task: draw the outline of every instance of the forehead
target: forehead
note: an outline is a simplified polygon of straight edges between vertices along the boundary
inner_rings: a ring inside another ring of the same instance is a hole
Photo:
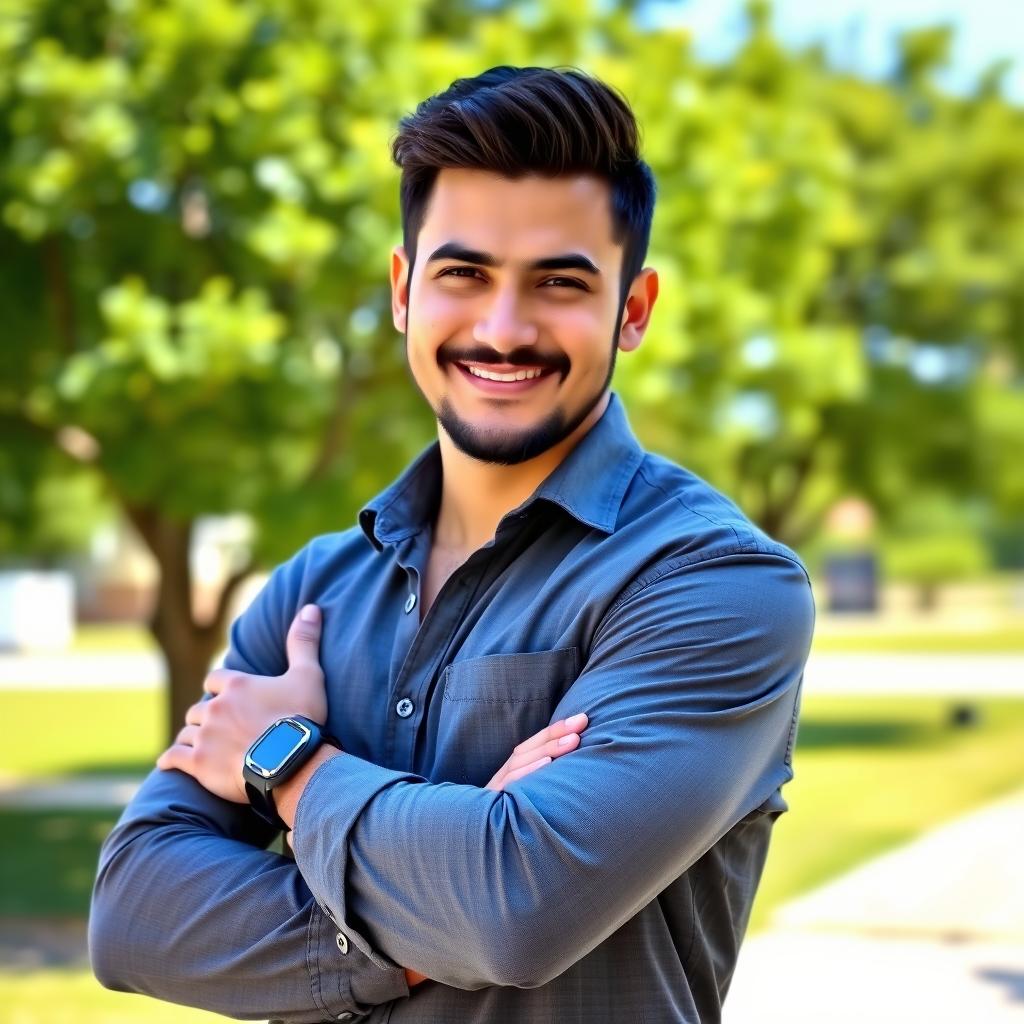
[[[584,253],[600,266],[607,267],[617,259],[619,246],[613,241],[609,184],[589,174],[549,178],[532,175],[513,180],[487,171],[445,168],[439,171],[417,242],[418,251],[453,239],[503,259],[526,260],[569,251]]]

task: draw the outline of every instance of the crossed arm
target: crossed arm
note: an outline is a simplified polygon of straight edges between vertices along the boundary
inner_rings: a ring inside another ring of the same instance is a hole
[[[182,857],[183,846],[163,864],[170,871],[183,864],[199,894],[188,917],[189,940],[216,947],[233,915],[222,903],[234,886],[246,892],[248,935],[272,957],[287,947],[291,971],[307,986],[302,1005],[294,978],[284,990],[246,982],[267,958],[248,960],[246,939],[231,929],[226,962],[191,968],[198,981],[188,1000],[161,976],[161,954],[181,958],[160,928],[166,906],[141,892],[155,877],[154,860],[181,830],[182,796],[167,828],[154,833],[138,809],[119,824],[104,848],[96,891],[104,953],[114,953],[115,919],[131,894],[128,965],[110,976],[120,985],[244,1017],[276,1012],[279,1019],[316,1020],[320,1010],[361,1010],[408,993],[405,971],[398,964],[457,988],[542,985],[594,948],[703,854],[735,823],[768,802],[790,775],[789,760],[801,676],[814,614],[806,577],[798,563],[775,554],[741,552],[692,564],[680,561],[630,591],[605,618],[583,670],[554,715],[586,709],[590,722],[579,750],[497,792],[440,782],[377,766],[348,754],[323,759],[307,778],[296,802],[294,877],[255,883],[260,866],[220,850]],[[328,913],[352,939],[344,971],[340,970]],[[217,887],[202,861],[220,855],[230,881]],[[151,834],[137,857],[131,846],[144,833]],[[571,915],[550,914],[570,898]],[[263,898],[266,914],[252,914]]]
[[[360,1012],[403,995],[427,977],[351,947],[342,954],[336,942],[337,927],[305,883],[294,861],[265,849],[275,831],[255,816],[235,787],[241,759],[231,750],[232,738],[247,748],[266,724],[282,714],[303,713],[324,721],[327,704],[315,653],[320,630],[295,620],[288,635],[289,671],[279,678],[217,669],[206,678],[207,699],[190,708],[175,744],[161,758],[102,846],[89,923],[90,956],[96,977],[109,989],[138,992],[247,1019],[314,1021]],[[518,746],[487,785],[494,792],[576,748],[585,720],[556,722]],[[207,715],[216,719],[208,743],[199,742]],[[227,660],[238,664],[237,650]]]

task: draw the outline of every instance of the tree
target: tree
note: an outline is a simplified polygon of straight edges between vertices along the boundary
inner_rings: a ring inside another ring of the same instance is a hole
[[[663,274],[662,296],[647,341],[620,365],[619,385],[643,440],[723,486],[772,533],[795,544],[813,535],[824,507],[850,487],[868,496],[887,517],[922,484],[955,497],[985,494],[1006,523],[1022,509],[1020,483],[995,486],[1022,439],[1020,370],[1024,332],[1024,115],[1001,97],[995,71],[968,98],[947,97],[932,85],[945,35],[907,36],[897,80],[876,84],[830,70],[817,52],[787,53],[772,36],[766,5],[751,4],[749,36],[734,59],[718,67],[697,61],[685,32],[639,28],[632,5],[410,2],[387,10],[322,0],[168,0],[160,4],[8,0],[0,25],[0,290],[8,327],[0,367],[0,444],[17,446],[41,478],[72,461],[93,475],[145,540],[161,568],[152,628],[170,666],[172,736],[222,638],[230,597],[251,567],[279,561],[314,533],[347,527],[360,503],[386,483],[431,434],[429,411],[411,397],[401,342],[390,325],[386,253],[399,240],[396,174],[388,143],[400,115],[453,79],[498,63],[581,66],[623,89],[639,115],[660,192],[650,260]],[[236,567],[210,620],[196,619],[187,554],[197,516],[246,511],[258,526],[251,557]]]
[[[766,4],[752,4],[750,34],[732,61],[718,68],[678,61],[665,34],[642,38],[612,66],[614,81],[626,81],[625,62],[644,70],[629,81],[661,187],[652,261],[669,273],[650,339],[622,373],[642,435],[725,488],[770,532],[796,545],[814,536],[829,505],[849,490],[867,496],[887,520],[920,488],[934,488],[960,501],[984,496],[1002,523],[1021,518],[1020,488],[997,482],[1012,474],[1024,436],[1021,378],[1024,211],[1024,113],[1000,97],[997,71],[985,76],[972,96],[950,97],[932,84],[950,42],[946,30],[909,33],[903,40],[900,66],[894,83],[870,82],[829,70],[815,51],[788,55],[771,36]]]
[[[11,315],[0,387],[3,438],[21,451],[58,449],[96,473],[160,565],[160,583],[150,626],[168,662],[172,736],[222,640],[231,596],[255,564],[281,558],[310,533],[346,525],[365,483],[397,469],[423,434],[423,417],[398,398],[404,377],[401,349],[379,323],[385,295],[370,261],[381,263],[394,222],[386,140],[415,83],[402,80],[418,19],[415,5],[398,17],[339,10],[335,4],[180,2],[163,5],[24,3],[9,13],[0,33],[0,122],[3,297]],[[238,510],[252,514],[261,527],[254,550],[227,581],[212,617],[200,622],[193,607],[189,547],[196,516]],[[351,454],[350,437],[374,432],[375,464],[360,471]],[[368,65],[369,52],[396,58],[397,72]]]

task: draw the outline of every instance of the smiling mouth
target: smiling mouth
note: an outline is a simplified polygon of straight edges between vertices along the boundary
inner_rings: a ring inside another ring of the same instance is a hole
[[[463,378],[477,389],[489,395],[516,394],[536,387],[545,379],[559,372],[557,368],[539,366],[525,367],[505,364],[498,368],[477,363],[470,363],[454,360],[453,365],[459,371]]]
[[[475,366],[461,364],[472,375],[487,380],[503,382],[510,382],[533,379],[539,377],[546,372],[543,368],[523,369],[506,373],[500,373],[488,370]]]

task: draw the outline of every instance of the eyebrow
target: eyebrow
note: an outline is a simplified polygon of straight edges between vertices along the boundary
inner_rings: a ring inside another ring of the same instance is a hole
[[[445,260],[451,260],[489,267],[498,267],[503,264],[491,254],[481,251],[471,249],[457,242],[446,242],[439,247],[429,256],[427,263]],[[527,266],[527,270],[576,270],[599,277],[601,272],[590,259],[579,253],[565,253],[532,261]]]

